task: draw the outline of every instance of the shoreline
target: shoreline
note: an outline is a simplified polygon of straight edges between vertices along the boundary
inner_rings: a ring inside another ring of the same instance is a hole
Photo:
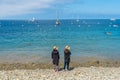
[[[51,57],[47,57],[35,56],[36,57],[32,57],[28,58],[24,57],[20,59],[18,57],[14,59],[16,60],[12,59],[15,57],[11,58],[5,59],[4,60],[0,58],[0,70],[14,70],[18,69],[19,70],[24,69],[28,70],[43,69],[53,69],[52,61],[53,60],[49,58]],[[89,67],[93,66],[96,67],[120,67],[120,60],[116,60],[103,57],[92,57],[88,56],[90,57],[84,56],[85,57],[81,56],[83,57],[71,57],[70,67],[72,68],[83,67]],[[60,59],[59,67],[60,69],[63,68],[63,58]],[[5,60],[7,61],[4,61]]]
[[[53,69],[53,67],[52,62],[46,63],[38,63],[31,62],[27,63],[0,63],[0,70],[14,70],[18,69],[19,70],[23,69],[28,70],[43,69]],[[70,62],[70,68],[86,67],[92,67],[90,66],[97,67],[117,67],[115,68],[120,67],[120,61],[106,61],[92,60],[94,61],[80,62]],[[59,64],[59,68],[62,69],[63,68],[63,64],[61,61]]]

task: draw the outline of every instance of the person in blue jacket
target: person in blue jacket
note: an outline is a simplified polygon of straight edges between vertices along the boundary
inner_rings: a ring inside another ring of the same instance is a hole
[[[54,69],[56,71],[60,70],[59,69],[58,64],[59,66],[59,60],[60,58],[58,48],[57,46],[54,46],[53,49],[51,56],[53,61]]]
[[[71,52],[70,51],[70,47],[68,46],[66,46],[64,52],[64,70],[66,70],[66,66],[68,71],[69,69],[70,58]]]

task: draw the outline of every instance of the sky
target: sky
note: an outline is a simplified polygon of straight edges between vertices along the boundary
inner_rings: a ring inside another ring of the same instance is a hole
[[[0,0],[0,19],[32,19],[34,17],[36,19],[56,19],[57,15],[58,15],[60,19],[92,19],[101,19],[115,18],[119,19],[120,17],[120,0]]]

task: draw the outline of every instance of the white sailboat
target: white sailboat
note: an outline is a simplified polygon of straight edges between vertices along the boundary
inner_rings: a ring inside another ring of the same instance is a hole
[[[79,19],[79,15],[76,20],[76,22],[77,22],[81,21]]]
[[[76,22],[79,22],[79,19],[77,19]]]
[[[109,19],[112,21],[113,21],[117,20],[114,18]]]
[[[60,22],[58,18],[56,21],[56,25],[60,25]]]
[[[56,25],[60,25],[60,21],[57,13],[57,19],[55,23]]]
[[[31,21],[34,22],[35,20],[34,16]]]

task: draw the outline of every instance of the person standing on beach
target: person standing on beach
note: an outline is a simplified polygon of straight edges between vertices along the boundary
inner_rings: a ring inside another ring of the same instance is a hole
[[[60,70],[59,69],[58,64],[59,66],[59,60],[60,58],[58,48],[57,46],[54,46],[53,49],[51,56],[53,61],[54,69],[56,71]]]
[[[70,51],[70,47],[68,46],[66,46],[64,52],[64,70],[66,70],[66,66],[68,71],[69,69],[70,58],[71,52]]]

